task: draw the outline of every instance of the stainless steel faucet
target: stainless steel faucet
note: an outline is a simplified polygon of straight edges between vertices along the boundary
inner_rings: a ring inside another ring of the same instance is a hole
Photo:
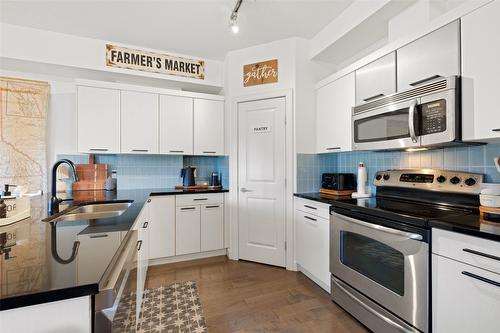
[[[51,197],[49,203],[48,212],[49,216],[54,214],[59,213],[59,204],[64,201],[73,200],[71,199],[61,199],[57,197],[57,190],[56,186],[57,182],[57,171],[58,167],[62,164],[67,164],[70,168],[72,172],[74,182],[78,182],[78,178],[75,166],[73,162],[67,159],[61,159],[54,164],[52,168],[51,191]]]

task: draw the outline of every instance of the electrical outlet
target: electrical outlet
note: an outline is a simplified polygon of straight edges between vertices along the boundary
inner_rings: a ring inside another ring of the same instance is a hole
[[[500,157],[496,157],[494,160],[497,171],[500,173]]]

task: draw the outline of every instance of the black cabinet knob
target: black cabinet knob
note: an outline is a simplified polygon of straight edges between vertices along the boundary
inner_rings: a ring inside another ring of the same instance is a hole
[[[455,176],[451,178],[450,181],[451,183],[455,185],[459,183],[460,183],[460,178],[456,176]]]

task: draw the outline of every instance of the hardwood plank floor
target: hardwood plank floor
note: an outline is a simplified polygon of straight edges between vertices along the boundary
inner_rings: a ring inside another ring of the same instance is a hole
[[[301,273],[287,271],[281,268],[249,262],[228,260],[225,256],[172,264],[153,266],[149,268],[146,288],[154,288],[180,281],[195,280],[198,286],[204,314],[210,333],[277,332],[321,332],[350,333],[367,332],[369,331],[346,312],[330,300],[330,296]]]

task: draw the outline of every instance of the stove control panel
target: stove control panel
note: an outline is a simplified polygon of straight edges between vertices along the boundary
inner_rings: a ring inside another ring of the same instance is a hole
[[[390,170],[377,172],[372,183],[376,186],[388,186],[395,187],[412,188],[429,190],[447,192],[454,192],[474,194],[479,194],[484,180],[484,175],[480,174],[465,172],[447,170],[427,169],[408,169],[404,170]]]

